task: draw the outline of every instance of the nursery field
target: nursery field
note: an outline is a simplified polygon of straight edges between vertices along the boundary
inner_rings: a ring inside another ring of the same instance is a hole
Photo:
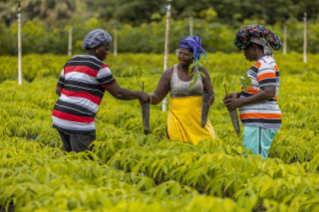
[[[0,212],[3,205],[7,211],[36,212],[73,211],[183,211],[223,211],[227,212],[262,211],[274,212],[279,211],[319,211],[319,97],[319,76],[318,55],[308,55],[308,64],[302,64],[302,54],[292,54],[286,55],[274,54],[280,71],[280,87],[278,102],[283,114],[283,123],[271,146],[268,159],[262,160],[260,156],[256,157],[243,147],[241,139],[234,131],[227,111],[222,101],[225,92],[222,86],[215,85],[215,101],[210,110],[209,117],[217,136],[213,143],[205,139],[196,146],[166,139],[165,133],[167,112],[161,112],[161,105],[151,106],[150,119],[151,134],[144,136],[142,127],[141,108],[138,101],[118,101],[106,92],[96,118],[97,140],[90,155],[83,153],[66,153],[62,151],[62,142],[57,131],[52,128],[52,109],[58,97],[55,93],[55,87],[62,68],[69,57],[49,55],[26,55],[22,61],[24,82],[20,87],[17,82],[17,58],[0,56]],[[117,58],[109,56],[106,62],[110,67],[118,83],[125,88],[140,90],[134,76],[127,74],[122,75],[123,71],[130,66],[144,66],[148,72],[143,76],[146,92],[151,93],[155,88],[162,72],[163,56],[154,54],[120,54]],[[243,54],[208,53],[208,61],[226,71],[234,78],[248,70],[252,63],[245,61]],[[170,66],[177,62],[176,57],[170,55]],[[209,71],[212,79],[217,73],[214,69]],[[238,82],[233,92],[240,90]]]

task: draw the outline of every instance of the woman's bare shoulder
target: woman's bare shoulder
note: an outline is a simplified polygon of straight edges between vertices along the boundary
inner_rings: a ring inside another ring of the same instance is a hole
[[[173,71],[174,71],[174,67],[169,67],[171,68],[166,69],[162,76],[163,78],[167,79],[171,79]]]

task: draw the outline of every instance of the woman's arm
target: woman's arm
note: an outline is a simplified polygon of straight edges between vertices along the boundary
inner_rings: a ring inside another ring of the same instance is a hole
[[[215,96],[212,85],[210,77],[208,72],[204,67],[200,67],[200,69],[199,70],[206,76],[204,77],[201,75],[203,82],[204,90],[205,92],[210,93],[212,94],[208,103],[208,105],[212,105],[214,101]]]
[[[159,81],[157,87],[154,92],[150,95],[151,100],[151,104],[155,104],[155,105],[159,103],[165,98],[168,93],[168,92],[170,89],[170,83],[172,75],[173,70],[172,66],[171,68],[169,68],[164,72]]]
[[[276,87],[274,86],[271,86],[267,87],[263,87],[258,93],[253,95],[249,97],[243,98],[239,98],[238,92],[237,95],[231,94],[228,95],[228,97],[233,97],[233,99],[226,99],[226,101],[224,96],[224,101],[225,105],[229,111],[231,111],[235,109],[244,105],[259,103],[267,100],[275,96],[276,92]]]

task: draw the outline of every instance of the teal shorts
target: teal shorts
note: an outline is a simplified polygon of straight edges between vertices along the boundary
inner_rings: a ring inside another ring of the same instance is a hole
[[[254,154],[256,156],[260,154],[262,154],[262,159],[267,158],[268,156],[268,152],[271,146],[272,141],[278,130],[272,129],[260,128],[262,127],[244,125],[243,141],[243,145],[246,149],[250,149]]]

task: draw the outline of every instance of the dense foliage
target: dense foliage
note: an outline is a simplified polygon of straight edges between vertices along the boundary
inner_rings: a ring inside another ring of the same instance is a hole
[[[37,77],[41,77],[51,75],[58,77],[61,73],[63,67],[70,57],[53,55],[48,54],[44,55],[31,54],[23,57],[22,60],[23,78],[30,82]],[[149,70],[149,74],[161,74],[163,71],[163,66],[164,56],[157,54],[120,54],[115,58],[113,54],[109,54],[106,61],[115,76],[121,76],[124,70],[131,66],[142,66]],[[280,58],[277,63],[283,73],[297,74],[308,73],[319,73],[319,68],[317,64],[319,60],[319,55],[308,54],[308,64],[303,64],[303,55],[294,53],[285,55],[275,52],[275,58]],[[228,54],[219,52],[213,54],[208,52],[207,56],[208,62],[214,65],[218,65],[223,72],[226,71],[235,74],[241,74],[248,70],[251,65],[251,63],[245,60],[242,53],[236,53]],[[18,62],[17,57],[7,56],[0,56],[1,63],[0,76],[0,82],[9,79],[17,79],[18,70],[17,66]],[[173,54],[169,56],[169,66],[172,66],[178,62],[177,57]],[[203,56],[200,61],[203,61]]]
[[[100,28],[104,29],[113,36],[114,30],[115,22],[104,22],[97,19],[91,19],[87,20],[79,19],[75,19],[70,23],[61,27],[47,27],[45,22],[39,20],[26,22],[22,28],[22,54],[39,53],[48,53],[64,55],[68,53],[68,30],[70,26],[73,30],[73,53],[83,53],[81,46],[82,42],[86,34],[92,30]],[[165,27],[165,18],[158,21],[149,22],[136,27],[127,24],[123,25],[118,25],[118,52],[137,53],[163,53],[164,49]],[[231,27],[227,25],[223,25],[218,22],[198,19],[194,19],[194,35],[201,37],[204,49],[209,52],[215,52],[219,51],[228,53],[238,51],[233,43],[236,33],[240,28],[249,24],[264,24],[264,22],[256,20],[245,21],[240,23],[237,27]],[[17,27],[16,23],[12,24],[8,29],[4,24],[0,22],[0,55],[17,55]],[[287,52],[303,53],[303,24],[295,20],[288,21]],[[174,52],[178,47],[181,40],[189,36],[189,21],[187,19],[177,21],[171,20],[170,45],[170,52]],[[308,23],[308,53],[319,53],[319,23]],[[266,25],[283,39],[283,25],[279,23],[275,25]],[[111,51],[113,51],[113,42],[111,46]]]
[[[280,91],[278,101],[283,114],[283,125],[275,137],[269,153],[270,158],[263,160],[259,157],[254,157],[251,152],[243,148],[241,138],[234,133],[229,116],[222,102],[224,91],[222,87],[215,87],[216,99],[210,110],[209,118],[216,132],[217,138],[213,143],[203,140],[196,146],[165,139],[166,112],[161,112],[160,106],[151,106],[151,134],[145,136],[142,132],[141,107],[137,101],[118,101],[106,93],[96,117],[97,139],[92,155],[61,152],[62,143],[56,130],[52,128],[51,114],[53,106],[58,97],[55,93],[55,88],[61,68],[68,58],[49,55],[30,55],[24,59],[24,80],[22,86],[18,86],[14,69],[17,58],[1,57],[1,70],[0,99],[0,204],[19,211],[154,211],[225,211],[229,212],[252,211],[319,211],[318,184],[319,138],[318,134],[319,120],[317,91],[319,76],[318,67],[301,64],[302,56],[297,54],[284,56],[278,54],[275,58],[280,69]],[[144,77],[146,92],[152,92],[155,88],[160,76],[163,58],[158,55],[129,55],[108,58],[108,63],[115,74],[118,82],[123,88],[140,89],[133,76],[119,76],[122,69],[139,63],[150,69],[149,76]],[[251,64],[244,61],[242,55],[210,54],[209,61],[213,63],[221,63],[220,67],[236,75],[246,70]],[[171,66],[177,59],[170,56]],[[217,74],[214,70],[210,72],[212,78]],[[310,60],[318,60],[316,56],[311,55]]]
[[[155,1],[143,0],[97,0],[93,1],[89,0],[48,0],[44,1],[32,0],[22,1],[22,10],[24,11],[23,20],[29,20],[40,19],[45,20],[49,24],[59,25],[64,23],[73,17],[83,17],[87,18],[94,17],[98,18],[104,21],[115,20],[125,23],[136,25],[147,22],[165,15],[164,6],[167,0],[159,0]],[[212,21],[215,16],[218,22],[234,25],[246,19],[262,19],[269,24],[274,24],[277,22],[284,22],[290,18],[302,19],[304,11],[308,13],[308,17],[313,21],[318,21],[319,15],[318,6],[319,8],[319,2],[315,0],[242,0],[238,1],[228,0],[199,0],[195,1],[189,0],[172,0],[172,16],[181,19],[191,15],[197,18],[206,18]],[[9,25],[15,18],[17,3],[15,0],[5,0],[0,2],[0,18],[5,19]]]

